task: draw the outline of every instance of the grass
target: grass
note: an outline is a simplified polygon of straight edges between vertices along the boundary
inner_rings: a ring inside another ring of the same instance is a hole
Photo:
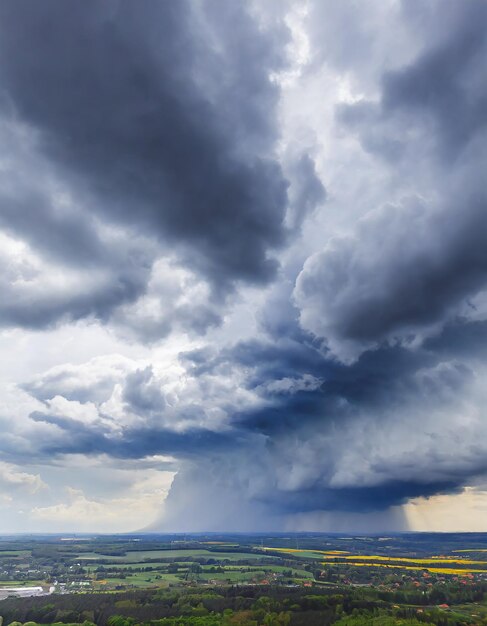
[[[202,582],[217,581],[234,583],[251,581],[255,579],[260,580],[267,578],[274,573],[280,574],[291,569],[291,578],[295,579],[304,578],[308,579],[313,578],[312,574],[304,570],[272,565],[251,567],[232,565],[226,567],[224,572],[211,572],[210,568],[215,566],[203,566],[203,571],[199,573],[189,573],[188,579]],[[176,573],[156,572],[138,572],[130,573],[130,566],[135,568],[136,564],[121,566],[128,574],[123,579],[115,574],[111,576],[108,572],[102,581],[93,581],[94,587],[106,589],[116,586],[146,588],[164,586],[170,583],[181,584],[185,580],[190,564],[186,563],[181,567],[187,566],[183,571]],[[89,569],[95,569],[92,565]],[[247,569],[251,571],[242,571]]]
[[[42,625],[43,626],[83,626],[83,624],[81,623],[71,623],[57,622],[52,624]]]
[[[237,571],[233,570],[234,571],[227,571],[223,573],[211,573],[209,572],[198,574],[197,579],[201,581],[217,580],[220,581],[229,581],[234,582],[249,581],[256,578],[261,579],[266,577],[266,573],[262,570],[256,570],[248,572]]]
[[[166,586],[170,583],[177,584],[181,583],[181,578],[174,574],[162,573],[158,574],[136,573],[125,578],[113,577],[107,577],[101,581],[93,581],[94,588],[98,587],[104,589],[115,586],[124,586],[122,587],[132,586],[138,588],[146,588]],[[156,580],[156,574],[158,577]]]
[[[108,568],[115,567],[119,570],[129,570],[141,568],[146,567],[150,567],[155,569],[162,568],[166,568],[169,564],[166,560],[166,562],[161,561],[159,562],[152,562],[150,563],[144,562],[122,563],[116,562],[109,564],[91,564],[87,565],[83,564],[83,568],[88,572],[92,572],[96,571],[99,567],[103,567]],[[182,567],[186,567],[190,566],[194,562],[179,562],[178,565]]]
[[[292,577],[301,576],[307,578],[314,578],[312,573],[302,569],[276,565],[264,565],[262,566],[257,566],[253,569],[261,570],[265,572],[272,572],[279,573],[286,572],[290,570],[292,571]],[[233,566],[225,566],[225,570],[239,569],[243,566]],[[210,565],[205,567],[211,567]]]
[[[10,587],[34,587],[46,585],[45,580],[28,580],[12,581],[0,581],[0,589]]]
[[[467,604],[455,605],[455,610],[460,611],[470,616],[477,616],[483,618],[487,618],[487,607],[485,604],[473,603],[471,604]]]
[[[145,564],[141,563],[125,564],[116,564],[115,567],[128,573],[125,577],[121,578],[117,572],[112,573],[106,572],[102,581],[94,581],[95,588],[111,588],[115,586],[145,588],[165,586],[170,583],[175,584],[181,584],[186,578],[204,583],[212,580],[231,583],[248,582],[256,579],[260,580],[270,577],[273,573],[280,574],[285,571],[291,570],[291,578],[296,580],[303,579],[312,579],[313,575],[305,570],[276,565],[251,566],[225,565],[225,572],[215,572],[210,570],[216,565],[208,565],[202,566],[202,571],[194,574],[189,571],[192,563],[184,563],[180,562],[181,571],[173,573],[157,570],[146,572],[131,572],[131,570]],[[149,565],[163,568],[167,568],[168,562]],[[85,568],[93,572],[97,566],[91,565]]]

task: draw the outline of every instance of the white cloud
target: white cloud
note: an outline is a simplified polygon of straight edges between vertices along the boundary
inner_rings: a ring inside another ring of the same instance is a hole
[[[0,461],[0,488],[8,501],[10,501],[12,496],[19,491],[29,494],[36,494],[41,490],[46,488],[47,486],[38,474],[32,474],[24,471],[20,468],[12,464]]]
[[[174,472],[156,471],[148,471],[144,477],[139,476],[123,496],[101,499],[88,496],[81,490],[70,487],[65,488],[66,496],[63,501],[47,506],[39,506],[32,509],[31,516],[34,522],[41,523],[44,528],[48,526],[52,532],[82,531],[87,532],[128,532],[142,529],[151,524],[160,513],[164,501],[170,488],[174,476]]]

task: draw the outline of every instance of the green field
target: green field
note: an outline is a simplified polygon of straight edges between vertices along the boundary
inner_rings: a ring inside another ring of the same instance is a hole
[[[104,561],[116,563],[142,563],[148,559],[172,559],[180,557],[197,557],[212,558],[216,560],[232,560],[237,561],[251,559],[262,559],[265,555],[253,553],[214,552],[204,549],[194,549],[180,550],[164,550],[142,551],[129,551],[123,556],[110,556],[94,552],[90,552],[79,554],[74,558],[79,561],[91,560],[92,561]]]
[[[181,571],[176,573],[169,573],[160,571],[140,572],[130,573],[130,569],[137,567],[137,564],[124,564],[116,567],[128,572],[126,577],[121,578],[115,573],[105,572],[102,581],[94,581],[95,586],[107,585],[111,587],[117,586],[145,588],[164,586],[168,584],[179,584],[186,580],[191,580],[206,583],[213,581],[236,583],[248,582],[268,578],[275,574],[280,574],[291,569],[291,578],[313,579],[312,573],[303,570],[271,565],[267,567],[261,566],[254,567],[230,566],[226,567],[224,572],[210,571],[214,566],[202,566],[202,571],[195,573],[188,571],[192,563],[181,563]],[[89,568],[94,571],[94,565]]]
[[[279,555],[280,558],[289,558],[298,557],[312,559],[319,559],[323,560],[325,554],[310,550],[296,550],[292,552],[278,551],[280,550],[276,549],[275,555]],[[266,551],[271,552],[274,548],[267,548]]]
[[[197,579],[200,581],[208,581],[212,580],[219,581],[228,581],[235,582],[250,581],[257,577],[264,578],[266,574],[265,574],[264,570],[257,570],[245,572],[234,570],[221,573],[215,573],[205,572],[197,575]]]
[[[111,564],[96,564],[98,563],[83,564],[84,569],[89,572],[93,572],[97,570],[101,567],[110,568],[115,567],[119,570],[126,570],[139,569],[143,567],[150,567],[155,569],[169,566],[168,565],[168,561],[164,562],[160,561],[147,563],[138,561],[140,562],[125,563],[121,562],[115,562]],[[183,563],[177,563],[183,567],[188,566],[192,564],[192,562],[185,562]]]
[[[103,580],[107,582],[95,581],[94,587],[121,586],[125,587],[129,586],[133,586],[137,588],[149,588],[153,587],[166,586],[171,583],[173,584],[177,584],[181,583],[181,578],[173,574],[161,573],[163,574],[157,574],[158,578],[155,578],[155,574],[149,575],[146,573],[135,573],[125,578],[109,577]]]
[[[7,581],[0,581],[0,588],[13,587],[32,587],[45,585],[45,580],[23,580],[13,581],[9,580]]]
[[[309,572],[299,568],[293,567],[289,567],[281,565],[265,564],[267,565],[256,565],[258,566],[251,565],[247,567],[250,567],[256,569],[274,572],[279,573],[286,571],[292,570],[293,575],[300,574],[306,577],[312,578],[314,576]],[[248,566],[233,565],[225,565],[225,570],[231,570],[233,569],[238,570]],[[213,566],[203,566],[203,568],[208,568]]]

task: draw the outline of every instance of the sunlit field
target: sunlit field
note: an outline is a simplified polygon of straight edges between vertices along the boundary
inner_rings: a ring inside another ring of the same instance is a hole
[[[301,550],[297,548],[272,548],[266,547],[265,550],[289,554],[298,557],[323,559],[322,565],[345,565],[361,567],[377,567],[415,571],[426,571],[437,574],[464,576],[475,573],[487,573],[487,560],[477,560],[447,557],[443,555],[436,555],[428,558],[402,557],[375,555],[351,554],[347,551],[337,550]],[[455,550],[454,552],[487,552],[487,550]],[[484,566],[481,568],[473,568],[467,566]],[[452,565],[467,567],[448,567]]]

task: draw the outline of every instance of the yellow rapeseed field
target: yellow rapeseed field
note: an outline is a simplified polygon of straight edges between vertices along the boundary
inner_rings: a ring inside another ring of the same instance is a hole
[[[340,558],[351,560],[379,561],[409,563],[430,565],[439,563],[469,565],[482,565],[487,566],[487,561],[474,560],[442,557],[421,558],[401,557],[392,557],[377,555],[355,555],[351,556],[344,556]]]
[[[349,562],[333,563],[333,565],[351,565],[361,567],[381,567],[386,568],[419,571],[426,570],[431,573],[466,576],[472,573],[487,573],[487,570],[483,569],[459,569],[451,568],[431,567],[427,567],[393,564],[378,563],[364,562]],[[329,565],[332,563],[324,561],[323,565]]]
[[[312,550],[293,548],[271,548],[267,547],[263,550],[272,550],[292,554],[299,553],[304,555],[309,554],[319,554],[324,556],[323,565],[347,565],[367,567],[384,567],[417,571],[426,570],[431,573],[463,576],[473,573],[487,573],[487,561],[458,558],[452,558],[441,556],[434,556],[427,558],[398,557],[378,555],[351,555],[348,551],[334,550]],[[484,566],[485,569],[467,567],[463,568],[449,567],[451,565],[462,565],[466,566],[479,565]],[[475,550],[479,553],[484,550]]]
[[[487,549],[460,549],[458,550],[453,550],[451,551],[455,553],[458,552],[462,553],[465,552],[487,552]]]

